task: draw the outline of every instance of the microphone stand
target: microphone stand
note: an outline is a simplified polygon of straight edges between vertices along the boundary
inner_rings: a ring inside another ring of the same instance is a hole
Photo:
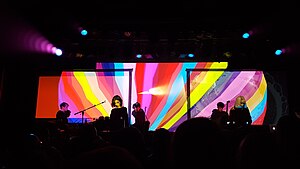
[[[227,101],[226,104],[226,113],[228,113],[228,105],[230,101]]]
[[[96,104],[85,109],[77,112],[73,114],[76,115],[80,113],[81,113],[82,117],[81,116],[82,120],[82,125],[84,122],[84,113],[85,111],[94,107],[101,104],[105,103],[105,101],[104,100],[103,102]]]
[[[147,117],[146,111],[147,107],[145,107],[145,116],[147,121],[149,121]]]
[[[150,126],[150,121],[149,121],[146,113],[147,109],[147,107],[145,107],[145,114],[146,120],[144,125],[146,125],[144,127],[146,128],[144,129],[148,131]]]

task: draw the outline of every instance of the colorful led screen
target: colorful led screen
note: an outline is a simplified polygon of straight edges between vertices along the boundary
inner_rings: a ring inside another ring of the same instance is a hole
[[[127,107],[130,118],[130,123],[134,124],[134,119],[131,114],[132,108],[132,104],[138,101],[146,113],[147,117],[150,122],[150,130],[154,130],[158,128],[165,128],[171,131],[176,130],[177,126],[188,118],[199,117],[210,117],[212,109],[216,108],[217,102],[221,101],[227,104],[227,109],[232,107],[237,96],[242,95],[246,98],[248,106],[251,112],[253,124],[262,124],[266,113],[267,103],[267,85],[263,71],[249,71],[225,70],[228,66],[228,62],[177,62],[167,63],[96,63],[96,70],[66,71],[57,76],[40,76],[39,81],[38,94],[36,112],[36,118],[54,118],[60,103],[64,101],[69,103],[69,108],[72,113],[69,119],[69,123],[81,123],[84,119],[89,122],[97,119],[101,116],[109,116],[111,109],[111,100],[114,95],[120,95],[123,99],[123,106]]]

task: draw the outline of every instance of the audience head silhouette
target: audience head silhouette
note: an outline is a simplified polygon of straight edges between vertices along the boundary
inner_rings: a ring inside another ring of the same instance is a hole
[[[218,161],[217,154],[217,147],[219,139],[218,138],[218,127],[210,119],[203,117],[197,117],[199,118],[194,118],[187,120],[180,124],[176,130],[172,142],[174,166],[179,167],[192,167],[200,163],[204,162],[206,163],[210,161],[210,165],[214,165],[213,161]]]

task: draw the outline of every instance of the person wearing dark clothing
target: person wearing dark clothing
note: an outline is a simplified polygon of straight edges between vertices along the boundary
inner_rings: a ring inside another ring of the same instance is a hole
[[[236,99],[234,107],[233,106],[230,110],[229,116],[230,124],[234,126],[239,128],[240,127],[247,126],[252,124],[252,120],[249,109],[247,106],[245,98],[242,96],[238,96]]]
[[[224,168],[228,166],[228,160],[225,155],[223,147],[224,143],[220,135],[221,133],[218,127],[209,118],[203,117],[197,117],[186,120],[178,126],[172,138],[171,145],[171,153],[172,151],[171,160],[171,168],[180,169],[190,169],[195,168],[195,165],[204,164],[209,165],[209,168],[217,169],[218,168]]]
[[[210,119],[220,127],[222,128],[226,126],[229,119],[228,114],[228,113],[223,110],[225,106],[226,105],[222,102],[218,102],[217,105],[217,109],[213,109],[212,112]]]
[[[294,166],[298,164],[299,162],[300,154],[299,156],[300,147],[299,142],[300,144],[300,107],[297,107],[293,109],[290,109],[290,113],[282,116],[279,119],[276,125],[276,129],[275,131],[276,137],[276,141],[278,145],[279,149],[279,156],[281,160],[280,163],[284,164],[285,165],[289,165],[288,167],[293,168],[290,166]]]
[[[132,115],[133,115],[135,119],[135,123],[132,125],[141,131],[142,132],[144,132],[146,123],[144,122],[146,121],[145,118],[145,113],[143,109],[142,110],[141,106],[139,102],[137,102],[133,104],[133,108],[134,110],[132,111]]]
[[[57,111],[56,115],[56,119],[57,125],[59,129],[65,129],[67,124],[68,124],[68,117],[70,116],[71,112],[68,108],[69,106],[69,104],[65,102],[62,102],[60,105],[60,110]]]
[[[122,98],[118,95],[115,95],[112,100],[111,106],[114,108],[111,110],[110,119],[110,129],[113,130],[117,130],[123,128],[127,128],[129,126],[128,117],[127,108],[125,107],[123,107],[123,102]]]

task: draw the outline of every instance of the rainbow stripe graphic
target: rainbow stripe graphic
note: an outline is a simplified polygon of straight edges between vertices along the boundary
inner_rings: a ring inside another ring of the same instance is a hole
[[[228,62],[173,62],[171,63],[97,63],[95,71],[66,71],[61,74],[58,85],[58,104],[64,101],[69,102],[71,112],[78,112],[94,105],[98,105],[85,111],[84,117],[88,119],[96,119],[102,116],[109,116],[112,108],[110,104],[113,96],[117,94],[123,98],[123,105],[128,108],[130,114],[132,104],[138,101],[145,110],[150,123],[150,130],[154,130],[158,128],[165,128],[171,131],[176,130],[177,126],[187,119],[188,106],[187,97],[187,84],[191,90],[189,91],[190,109],[191,117],[200,117],[198,116],[210,117],[212,109],[216,108],[217,102],[221,101],[228,104],[229,110],[234,104],[235,98],[241,94],[245,97],[252,116],[253,124],[262,124],[265,116],[267,103],[267,84],[262,71],[232,71],[226,70]],[[80,114],[75,115],[72,113],[71,118],[80,119]],[[134,118],[130,117],[131,123],[134,123]],[[189,83],[188,85],[187,72],[189,72]],[[98,104],[104,101],[106,103]]]

